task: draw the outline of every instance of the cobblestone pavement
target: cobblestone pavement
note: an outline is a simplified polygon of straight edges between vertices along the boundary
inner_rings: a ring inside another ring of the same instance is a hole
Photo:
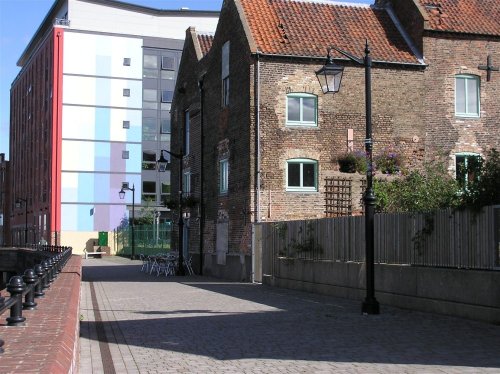
[[[80,373],[351,373],[500,373],[500,326],[460,319],[381,306],[381,314],[374,316],[360,315],[360,302],[252,284],[229,282],[203,277],[158,277],[140,272],[140,262],[116,257],[84,260],[81,306],[81,344]]]

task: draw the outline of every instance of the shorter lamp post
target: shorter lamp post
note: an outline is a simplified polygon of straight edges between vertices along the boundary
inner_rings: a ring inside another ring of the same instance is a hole
[[[120,191],[119,190],[119,195],[120,199],[124,199],[126,190],[131,191],[132,191],[132,216],[131,227],[132,241],[131,260],[135,260],[135,234],[134,230],[135,220],[135,188],[134,184],[131,189],[128,185],[122,185],[122,187]]]
[[[366,174],[367,180],[366,190],[364,194],[365,214],[365,233],[366,279],[367,288],[366,291],[366,297],[362,304],[362,314],[379,314],[379,304],[375,297],[374,282],[374,226],[375,196],[373,188],[372,157],[372,148],[373,144],[372,137],[371,108],[371,60],[368,42],[366,40],[364,60],[356,57],[334,46],[328,48],[327,60],[324,66],[315,73],[321,86],[323,93],[335,93],[339,91],[344,67],[335,64],[329,52],[333,49],[349,59],[365,67],[365,100],[366,122],[366,132],[365,147],[368,165]]]
[[[28,241],[27,236],[28,238],[28,225],[27,206],[27,199],[19,198],[17,198],[15,202],[16,206],[16,208],[20,208],[22,204],[24,204],[25,210],[25,221],[24,238],[25,246],[27,245]]]
[[[183,190],[183,154],[177,154],[167,150],[161,150],[160,157],[157,161],[157,168],[159,172],[166,172],[169,161],[163,157],[163,152],[165,152],[178,159],[179,159],[179,202],[178,235],[178,275],[183,276],[185,275],[184,265],[183,246],[183,238],[184,220],[182,212]]]

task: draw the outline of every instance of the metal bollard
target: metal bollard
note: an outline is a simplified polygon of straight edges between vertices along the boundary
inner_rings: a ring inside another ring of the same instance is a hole
[[[38,278],[38,282],[36,285],[34,294],[36,298],[40,298],[44,296],[45,294],[43,291],[43,278],[44,272],[43,268],[41,264],[37,264],[34,268],[35,274],[36,274]]]
[[[49,271],[50,267],[47,261],[45,259],[41,264],[44,271],[43,282],[42,289],[44,290],[49,288],[50,287],[49,282]]]
[[[53,269],[54,279],[57,279],[59,272],[59,259],[58,255],[57,255],[52,258],[53,264]]]
[[[37,304],[34,300],[35,288],[35,283],[37,282],[38,278],[33,269],[26,269],[23,276],[23,279],[26,284],[28,288],[28,291],[25,296],[25,301],[23,304],[23,310],[32,310],[36,309]]]
[[[22,278],[19,276],[14,276],[9,280],[9,284],[7,286],[7,290],[10,294],[10,297],[14,299],[15,303],[11,306],[10,311],[10,317],[6,318],[9,326],[18,326],[23,325],[26,318],[22,316],[22,294],[25,289],[25,285]]]
[[[49,282],[51,283],[55,280],[54,275],[54,263],[51,257],[47,260],[49,267],[49,273],[48,271],[49,277]]]

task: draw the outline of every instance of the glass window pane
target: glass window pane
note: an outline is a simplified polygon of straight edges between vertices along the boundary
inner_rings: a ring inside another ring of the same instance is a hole
[[[161,121],[161,132],[162,134],[166,134],[171,132],[171,125],[170,118],[162,118]]]
[[[152,68],[157,69],[158,67],[158,57],[154,55],[144,55],[143,63],[143,67],[146,68]]]
[[[296,97],[288,97],[288,107],[287,120],[290,121],[300,121],[300,98]]]
[[[161,101],[164,102],[172,102],[173,96],[173,91],[165,90],[162,91],[162,96]]]
[[[171,185],[168,183],[162,182],[161,185],[161,193],[164,194],[169,194],[171,190]]]
[[[175,78],[175,71],[167,70],[162,70],[161,73],[161,79],[172,80],[176,79]]]
[[[300,164],[298,163],[288,163],[288,186],[291,187],[299,187],[301,186],[300,181]]]
[[[152,181],[143,181],[143,185],[142,187],[143,193],[156,193],[156,182]]]
[[[315,104],[316,102],[315,98],[311,97],[307,97],[309,98],[304,98],[302,99],[303,107],[303,121],[311,122],[315,122],[316,106]]]
[[[467,113],[472,114],[477,114],[478,112],[478,99],[477,95],[478,93],[477,86],[477,80],[475,79],[467,79]]]
[[[143,154],[143,161],[156,162],[156,152],[152,151],[144,151]]]
[[[311,164],[307,163],[303,165],[303,187],[315,187],[315,164]]]
[[[155,102],[144,101],[143,104],[143,109],[158,109],[158,104],[159,103]]]
[[[465,102],[465,79],[463,78],[456,78],[456,112],[459,113],[465,113],[466,109]]]
[[[161,68],[165,70],[174,70],[175,59],[172,57],[166,56],[162,56],[162,63]]]
[[[158,78],[158,70],[156,69],[143,69],[143,78]]]
[[[149,101],[156,102],[157,100],[157,90],[151,89],[144,89],[143,92],[143,100],[145,101]]]

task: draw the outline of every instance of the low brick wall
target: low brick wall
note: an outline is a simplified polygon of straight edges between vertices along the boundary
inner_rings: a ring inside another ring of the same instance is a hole
[[[410,266],[375,264],[375,285],[376,297],[380,304],[382,314],[384,304],[409,309],[443,314],[500,324],[500,271],[489,271]],[[344,263],[340,262],[279,259],[275,265],[273,275],[263,276],[263,283],[274,286],[324,294],[352,299],[363,300],[366,294],[365,267],[363,263]]]
[[[0,338],[4,340],[4,353],[0,355],[0,373],[48,373],[53,374],[78,372],[79,342],[79,317],[80,287],[82,265],[80,256],[73,255],[57,278],[45,292],[45,297],[34,300],[38,303],[37,310],[29,311],[23,311],[26,321],[25,326],[15,327],[6,326],[6,318],[9,314],[8,310],[1,316],[0,325]]]

